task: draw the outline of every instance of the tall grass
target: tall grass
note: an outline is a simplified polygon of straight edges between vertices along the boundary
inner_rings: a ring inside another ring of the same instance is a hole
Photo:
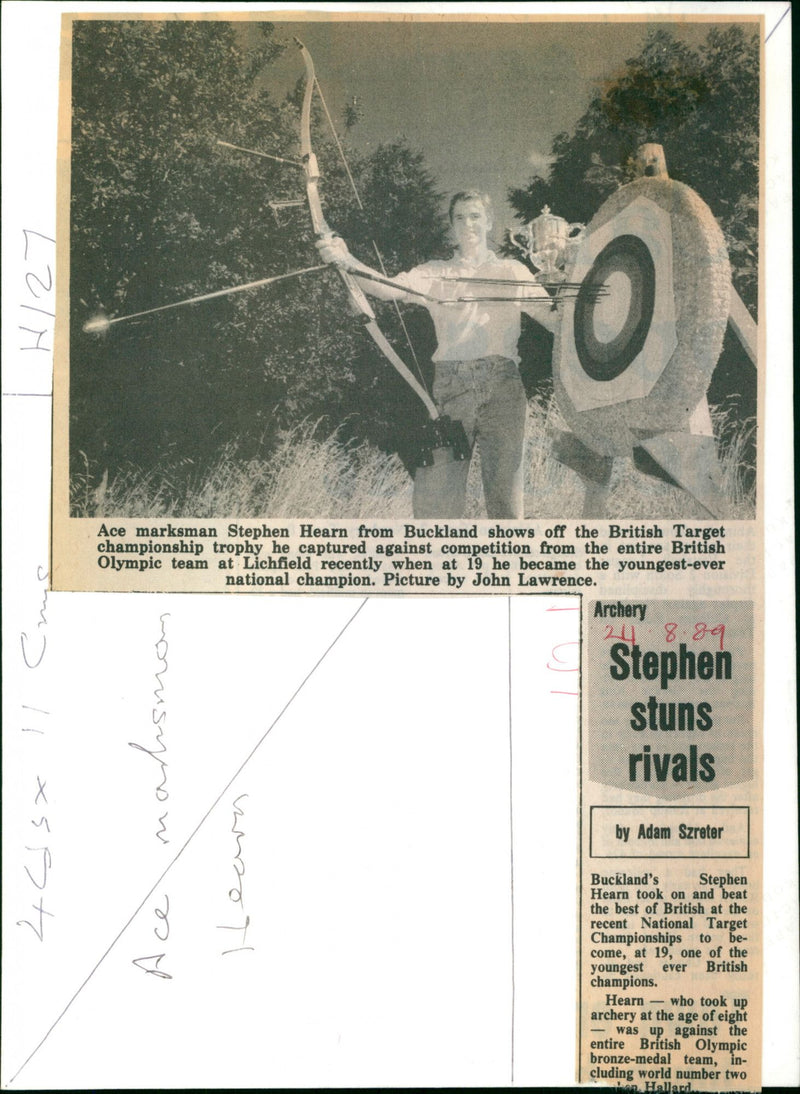
[[[97,476],[87,464],[71,483],[71,512],[77,517],[118,517],[367,518],[401,519],[411,517],[411,478],[398,458],[368,445],[343,443],[337,435],[319,436],[315,425],[306,423],[284,435],[269,459],[242,459],[233,444],[226,446],[202,473],[182,466],[144,472],[132,465],[119,470],[110,480],[91,487]],[[526,518],[575,519],[582,515],[583,487],[578,475],[552,458],[550,435],[559,418],[548,397],[540,396],[529,401],[525,487],[525,514]],[[607,508],[608,518],[649,519],[702,519],[709,514],[685,492],[638,471],[630,458],[615,460]],[[714,416],[725,495],[734,518],[746,519],[754,517],[753,469],[746,456],[753,451],[754,423],[737,423],[731,414],[716,410]],[[470,468],[466,517],[473,519],[485,518],[478,454]]]

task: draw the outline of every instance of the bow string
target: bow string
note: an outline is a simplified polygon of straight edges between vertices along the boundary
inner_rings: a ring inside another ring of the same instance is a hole
[[[306,78],[300,125],[300,140],[301,158],[306,178],[306,190],[310,214],[315,234],[320,239],[332,239],[334,235],[325,218],[319,193],[320,174],[317,158],[312,148],[311,135],[311,109],[315,86],[332,130],[359,208],[363,211],[363,205],[318,84],[313,60],[309,51],[299,39],[295,38],[305,64]],[[390,344],[379,327],[374,312],[363,291],[352,274],[341,267],[336,267],[348,293],[350,305],[355,314],[361,316],[366,330],[384,355],[424,404],[430,418],[435,421],[440,417],[439,412],[425,384],[404,321],[400,319],[419,373],[419,380]],[[377,245],[372,242],[385,277],[386,273]]]

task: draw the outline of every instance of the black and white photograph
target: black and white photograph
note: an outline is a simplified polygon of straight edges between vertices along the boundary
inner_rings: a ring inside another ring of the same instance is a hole
[[[316,15],[298,21],[247,15],[74,17],[69,28],[69,229],[69,345],[58,365],[56,459],[70,483],[56,503],[74,518],[647,518],[752,519],[756,515],[760,153],[760,25],[755,15],[471,19],[462,15]]]

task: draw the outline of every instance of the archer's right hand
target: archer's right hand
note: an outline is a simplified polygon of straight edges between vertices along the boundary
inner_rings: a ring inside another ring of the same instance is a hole
[[[330,235],[318,239],[315,244],[323,262],[345,269],[352,267],[353,259],[345,242],[340,236]]]

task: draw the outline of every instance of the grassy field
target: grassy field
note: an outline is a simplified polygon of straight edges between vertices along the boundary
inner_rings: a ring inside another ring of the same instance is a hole
[[[70,493],[73,517],[129,517],[354,518],[407,518],[411,516],[411,479],[398,458],[367,445],[345,445],[335,436],[317,437],[314,424],[307,424],[285,436],[269,460],[239,458],[233,445],[222,450],[213,464],[198,475],[191,466],[145,472],[133,466],[121,469],[110,479],[86,465],[83,473],[74,477]],[[525,518],[575,519],[581,516],[584,489],[578,476],[551,456],[550,430],[559,423],[547,400],[531,399],[529,410],[525,497]],[[647,519],[701,519],[709,515],[685,492],[637,471],[630,459],[617,459],[614,463],[607,513],[610,518]],[[734,519],[751,519],[755,512],[754,490],[744,485],[755,477],[745,455],[753,449],[754,423],[734,423],[728,415],[714,413],[725,492]],[[470,473],[466,516],[477,520],[486,516],[482,498],[479,459],[474,458]]]

